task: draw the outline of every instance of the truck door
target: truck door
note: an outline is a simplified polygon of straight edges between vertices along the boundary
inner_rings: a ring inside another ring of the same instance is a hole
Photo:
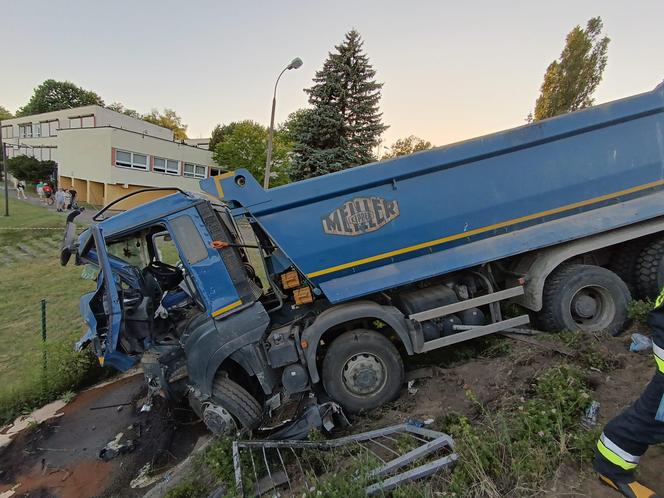
[[[224,316],[255,300],[240,258],[231,247],[219,248],[221,242],[230,242],[228,233],[224,233],[221,223],[210,207],[204,204],[177,213],[168,219],[169,230],[175,242],[198,292],[198,296],[207,313],[215,318]]]
[[[95,256],[99,269],[96,291],[85,295],[81,297],[81,312],[90,328],[76,346],[79,350],[90,341],[101,365],[107,364],[121,370],[125,370],[132,366],[135,361],[132,357],[117,351],[122,322],[122,307],[118,287],[107,251],[101,228],[93,223],[90,227],[95,245]]]

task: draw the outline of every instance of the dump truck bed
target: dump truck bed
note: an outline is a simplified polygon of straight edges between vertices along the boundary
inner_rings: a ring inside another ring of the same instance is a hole
[[[247,211],[260,224],[290,260],[333,302],[345,301],[371,293],[586,236],[664,215],[664,85],[659,86],[653,91],[502,132],[382,162],[362,166],[264,191],[245,169],[200,182],[203,189]]]

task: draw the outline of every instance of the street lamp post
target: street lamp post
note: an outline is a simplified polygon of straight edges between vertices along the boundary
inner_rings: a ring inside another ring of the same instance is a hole
[[[7,159],[5,147],[7,145],[2,140],[0,135],[0,147],[2,150],[1,154],[2,158],[3,168],[4,192],[5,200],[5,212],[4,216],[9,216],[9,190],[8,186],[7,165]]]
[[[291,61],[289,65],[282,70],[275,83],[273,97],[269,132],[267,154],[264,181],[264,189],[269,189],[269,182],[272,158],[275,113],[276,105],[276,94],[278,82],[285,71],[293,69],[297,69],[303,65],[303,61],[299,58],[296,58]]]

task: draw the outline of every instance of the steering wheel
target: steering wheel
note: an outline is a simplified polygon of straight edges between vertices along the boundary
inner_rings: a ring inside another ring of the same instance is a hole
[[[181,269],[163,262],[155,260],[149,263],[149,265],[145,269],[152,274],[159,284],[163,291],[172,290],[178,287],[178,286],[183,279],[183,274]]]

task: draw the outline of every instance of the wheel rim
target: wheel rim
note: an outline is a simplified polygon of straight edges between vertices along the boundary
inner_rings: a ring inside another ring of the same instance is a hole
[[[370,353],[362,353],[351,356],[345,363],[342,370],[342,378],[344,385],[351,394],[358,396],[370,396],[380,391],[386,383],[387,378],[385,365],[379,357]]]
[[[206,425],[211,432],[216,435],[225,436],[233,434],[238,428],[235,420],[231,414],[226,409],[221,406],[209,403],[204,405],[203,420]]]
[[[583,287],[577,290],[570,302],[570,311],[571,317],[579,329],[596,331],[606,328],[611,324],[615,316],[616,310],[615,304],[610,292],[602,286],[593,285]]]

